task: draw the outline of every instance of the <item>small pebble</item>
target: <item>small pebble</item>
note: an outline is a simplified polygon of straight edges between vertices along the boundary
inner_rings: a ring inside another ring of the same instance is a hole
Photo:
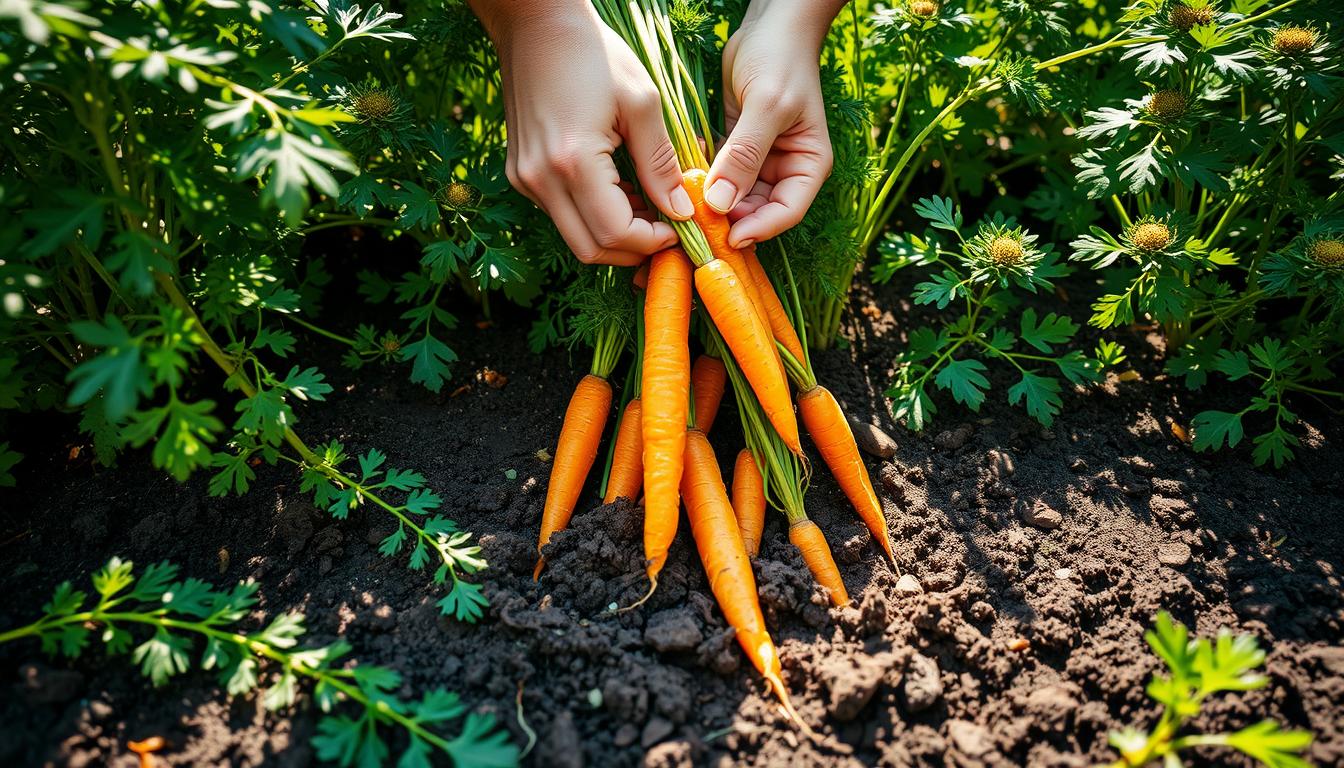
[[[648,721],[643,730],[640,742],[643,747],[647,749],[672,734],[675,728],[673,723],[663,717],[653,717]]]
[[[1064,567],[1055,570],[1054,575],[1057,579],[1066,580],[1070,578],[1073,574],[1072,568]]]
[[[884,459],[888,459],[895,455],[898,448],[896,441],[888,434],[880,428],[871,424],[850,419],[850,425],[857,444],[862,450],[871,455]]]
[[[906,573],[900,577],[895,587],[895,591],[899,594],[909,595],[922,594],[924,590],[919,581],[911,573]]]
[[[1047,504],[1041,501],[1024,505],[1022,516],[1025,523],[1044,530],[1052,530],[1058,528],[1062,522],[1062,515]]]
[[[1030,648],[1030,641],[1024,637],[1019,636],[1010,641],[1007,646],[1008,650],[1015,652],[1023,652]]]
[[[1158,545],[1157,550],[1157,558],[1160,563],[1176,568],[1182,567],[1189,563],[1192,555],[1191,548],[1187,544],[1180,542],[1168,542]]]

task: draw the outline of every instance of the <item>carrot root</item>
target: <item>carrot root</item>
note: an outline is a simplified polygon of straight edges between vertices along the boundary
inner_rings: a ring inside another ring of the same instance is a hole
[[[829,468],[861,519],[894,565],[895,560],[883,512],[845,415],[834,397],[825,387],[818,385],[798,396],[799,413],[807,430]]]
[[[695,404],[695,427],[708,434],[717,416],[726,385],[726,369],[722,360],[706,355],[700,355],[695,361],[691,373],[692,396]]]
[[[647,575],[655,583],[676,532],[680,507],[680,491],[685,451],[690,379],[689,334],[693,279],[691,262],[681,249],[669,249],[654,255],[650,260],[644,312],[646,334],[641,373],[643,471],[645,495],[644,545]]]
[[[850,600],[829,546],[820,528],[812,520],[802,519],[790,526],[789,533],[790,541],[800,550],[808,567],[818,582],[829,591],[832,602],[837,606],[847,605]]]
[[[544,507],[538,545],[539,558],[534,574],[534,580],[538,579],[544,564],[540,551],[550,540],[553,534],[568,525],[588,474],[597,456],[603,430],[611,407],[612,391],[610,385],[605,379],[589,374],[580,380],[568,405],[553,460]]]
[[[759,553],[764,525],[766,504],[763,479],[760,471],[750,450],[742,449],[736,458],[732,479],[732,505],[746,552],[753,560]]]
[[[642,402],[638,397],[627,403],[618,429],[606,494],[603,499],[603,504],[609,504],[620,498],[636,499],[642,487],[643,479],[642,440]]]
[[[744,249],[745,259],[752,279],[762,299],[765,315],[773,335],[798,362],[807,363],[800,338],[768,276],[760,262],[754,245]]]
[[[788,386],[770,330],[754,312],[745,296],[744,282],[725,261],[717,259],[695,269],[694,275],[696,288],[707,311],[750,385],[768,419],[791,452],[802,455],[797,422],[789,397]]]

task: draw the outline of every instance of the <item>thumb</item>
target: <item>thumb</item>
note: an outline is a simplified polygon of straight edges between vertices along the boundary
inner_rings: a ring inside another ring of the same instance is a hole
[[[694,214],[694,206],[682,185],[683,179],[676,152],[669,138],[660,109],[655,101],[652,109],[640,110],[636,118],[630,122],[625,140],[632,159],[641,188],[653,205],[669,217],[679,220],[689,219]]]
[[[748,103],[734,128],[715,158],[706,178],[705,201],[716,210],[724,214],[734,208],[753,187],[771,148],[780,132],[775,120],[771,119],[771,111],[759,109]]]

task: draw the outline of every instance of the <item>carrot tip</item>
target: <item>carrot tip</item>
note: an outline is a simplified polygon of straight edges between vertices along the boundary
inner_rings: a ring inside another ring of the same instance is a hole
[[[650,587],[647,593],[640,599],[634,603],[626,607],[617,610],[616,613],[624,613],[634,609],[644,604],[647,600],[651,598],[657,587],[657,579],[655,574],[650,579]]]
[[[539,581],[539,577],[545,565],[545,557],[539,557],[534,569],[533,578],[534,582]]]

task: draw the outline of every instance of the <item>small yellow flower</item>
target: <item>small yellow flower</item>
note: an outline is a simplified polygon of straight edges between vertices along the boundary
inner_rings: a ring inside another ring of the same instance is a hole
[[[397,338],[389,334],[382,340],[381,345],[382,351],[386,354],[391,355],[401,351],[401,344]]]
[[[443,198],[448,208],[457,209],[469,207],[477,201],[478,191],[470,184],[455,180],[449,183],[443,190]]]
[[[396,98],[388,91],[376,88],[363,91],[355,95],[352,101],[352,107],[358,116],[366,120],[375,122],[385,120],[392,116],[397,108]]]
[[[1315,30],[1295,25],[1291,25],[1280,28],[1274,32],[1272,40],[1273,47],[1279,54],[1286,55],[1300,54],[1310,50],[1317,44],[1317,34]]]
[[[911,14],[919,18],[926,19],[933,17],[939,10],[939,4],[933,0],[912,0],[909,4],[909,9]]]
[[[995,263],[1000,266],[1014,266],[1022,260],[1024,253],[1021,243],[1015,238],[1005,235],[1001,235],[992,240],[988,247],[988,252]]]
[[[1187,111],[1188,102],[1184,94],[1176,90],[1166,89],[1151,94],[1145,106],[1146,111],[1156,117],[1164,119],[1172,119],[1180,117]]]
[[[1150,220],[1141,222],[1131,232],[1130,239],[1138,249],[1149,251],[1159,251],[1167,247],[1172,242],[1172,234],[1167,225],[1157,221]]]
[[[1335,268],[1344,267],[1344,242],[1336,239],[1322,239],[1314,242],[1308,247],[1308,257],[1317,265],[1324,268]]]
[[[1213,21],[1214,13],[1212,6],[1208,5],[1197,8],[1192,7],[1183,3],[1178,3],[1170,9],[1169,20],[1172,26],[1183,32],[1187,32],[1196,25],[1208,25]]]

